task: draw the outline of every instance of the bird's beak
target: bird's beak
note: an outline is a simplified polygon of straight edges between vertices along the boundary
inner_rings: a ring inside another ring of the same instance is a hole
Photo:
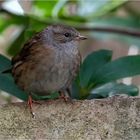
[[[83,40],[87,39],[87,37],[80,35],[79,34],[76,38],[76,40]]]

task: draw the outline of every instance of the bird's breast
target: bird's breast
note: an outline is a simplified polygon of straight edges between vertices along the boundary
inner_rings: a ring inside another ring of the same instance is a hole
[[[53,63],[54,63],[50,70],[51,75],[50,76],[48,79],[49,82],[47,83],[50,83],[50,86],[52,86],[53,85],[56,89],[65,88],[66,85],[67,87],[67,84],[71,83],[71,81],[73,78],[75,69],[77,69],[76,65],[77,66],[80,63],[77,57],[80,57],[78,56],[79,54],[78,49],[63,49],[65,50],[60,50],[56,52],[55,58]],[[54,84],[51,85],[51,82],[52,83]]]
[[[79,52],[77,48],[72,49],[68,48],[70,49],[61,49],[57,50],[55,49],[51,51],[53,52],[52,54],[48,56],[45,54],[45,50],[44,49],[44,53],[41,57],[43,58],[37,62],[35,66],[34,73],[32,74],[31,72],[30,77],[33,75],[31,80],[27,87],[28,91],[34,92],[37,94],[41,95],[45,95],[51,92],[58,91],[67,88],[71,83],[76,74],[77,69],[79,69],[80,60],[79,57]]]

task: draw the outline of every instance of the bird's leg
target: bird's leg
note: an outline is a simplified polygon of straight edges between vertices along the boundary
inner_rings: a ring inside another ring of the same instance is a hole
[[[33,112],[32,105],[33,101],[31,95],[29,95],[28,100],[28,105],[30,110],[30,114],[31,112],[33,119],[35,117],[35,113]]]
[[[69,101],[73,104],[73,101],[71,97],[71,93],[70,88],[67,88],[66,90],[67,92]]]
[[[65,91],[59,91],[60,96],[59,97],[59,98],[64,100],[66,102],[70,101],[71,102],[72,102],[70,89],[68,87],[66,90],[67,95],[66,96]]]
[[[59,96],[60,94],[59,98],[64,100],[66,103],[68,101],[68,97],[65,95],[64,91],[59,91]]]
[[[68,94],[69,98],[71,98],[71,93],[70,88],[67,88],[66,90]]]
[[[33,103],[41,104],[41,103],[32,99],[31,95],[29,95],[28,100],[28,105],[33,118],[35,117],[35,113],[33,111],[33,106],[32,108]]]

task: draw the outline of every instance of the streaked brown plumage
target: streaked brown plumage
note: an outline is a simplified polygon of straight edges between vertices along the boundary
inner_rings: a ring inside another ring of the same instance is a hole
[[[19,53],[12,60],[12,64],[13,66],[12,71],[15,81],[19,87],[26,91],[29,95],[32,93],[34,93],[38,95],[49,95],[50,93],[55,91],[64,92],[70,87],[72,81],[76,75],[79,69],[81,58],[80,59],[80,54],[78,50],[78,41],[81,40],[86,39],[85,37],[81,36],[80,35],[78,31],[71,27],[64,25],[52,25],[42,31],[38,33],[29,40],[23,47]]]

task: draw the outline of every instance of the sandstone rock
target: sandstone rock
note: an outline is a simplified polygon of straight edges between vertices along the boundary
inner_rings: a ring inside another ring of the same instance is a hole
[[[140,140],[140,97],[133,97],[115,96],[113,97],[104,99],[75,101],[73,104],[69,103],[65,103],[64,101],[60,100],[42,102],[42,105],[34,105],[34,111],[36,114],[36,118],[32,118],[26,103],[18,103],[3,105],[0,106],[0,140],[5,140],[12,139],[21,140],[25,139],[36,140],[92,140]]]

